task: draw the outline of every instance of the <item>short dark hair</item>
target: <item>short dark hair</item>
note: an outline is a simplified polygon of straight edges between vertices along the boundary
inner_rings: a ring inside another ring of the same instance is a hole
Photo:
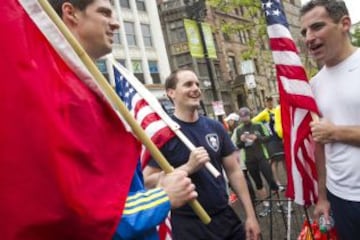
[[[182,68],[180,68],[175,70],[166,78],[165,83],[165,90],[171,89],[175,89],[178,82],[178,73],[184,71],[188,71],[195,72],[191,69],[186,67]]]
[[[300,10],[300,17],[301,17],[314,8],[318,6],[321,6],[325,8],[330,18],[336,23],[338,23],[342,17],[349,14],[348,10],[344,1],[340,0],[311,0],[303,6]]]
[[[266,102],[273,101],[273,97],[272,96],[268,96],[264,98],[266,99],[265,100]]]
[[[48,0],[50,4],[54,9],[59,16],[62,17],[62,6],[65,2],[69,2],[70,3],[75,7],[79,9],[81,11],[85,9],[86,9],[86,7],[94,2],[94,0]]]

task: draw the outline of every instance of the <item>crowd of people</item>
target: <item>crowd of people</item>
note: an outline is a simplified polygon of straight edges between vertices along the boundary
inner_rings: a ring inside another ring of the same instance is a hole
[[[278,173],[279,162],[284,163],[280,110],[280,106],[275,106],[271,97],[266,98],[266,108],[252,118],[251,110],[245,106],[225,117],[226,127],[221,123],[198,113],[202,95],[198,77],[192,69],[177,69],[168,76],[165,83],[165,92],[176,108],[171,119],[179,124],[183,132],[196,147],[191,152],[177,136],[168,141],[160,150],[174,168],[172,173],[165,174],[153,158],[142,172],[139,161],[130,185],[123,211],[113,228],[113,239],[158,239],[156,227],[171,213],[171,226],[173,239],[256,239],[260,239],[260,229],[253,203],[256,197],[262,201],[264,207],[258,216],[265,216],[271,211],[267,199],[269,193],[262,180],[263,175],[269,187],[269,191],[282,191],[287,184],[281,182]],[[360,160],[360,99],[357,92],[360,87],[360,80],[355,76],[360,76],[360,50],[352,45],[349,35],[351,21],[346,7],[343,1],[331,0],[311,0],[301,8],[301,30],[305,43],[315,60],[323,66],[310,82],[321,113],[321,120],[311,122],[312,135],[316,144],[315,152],[319,184],[319,199],[315,208],[315,217],[322,215],[328,220],[332,214],[340,239],[348,240],[360,235]],[[120,27],[114,15],[110,0],[49,0],[50,3],[93,61],[111,52],[114,32]],[[197,198],[211,218],[211,223],[203,224],[186,202]],[[246,219],[240,219],[229,204],[228,183],[235,195],[242,202],[246,215]],[[209,162],[222,174],[217,179],[203,166]],[[91,212],[84,213],[75,206],[68,206],[80,218],[85,214],[91,215]],[[54,216],[54,229],[61,229],[61,219],[56,221]],[[25,225],[25,230],[13,238],[19,237],[34,228]],[[127,148],[128,144],[121,144],[118,148]],[[42,236],[38,239],[52,239]],[[254,192],[252,181],[256,188]],[[73,239],[70,232],[69,239]]]

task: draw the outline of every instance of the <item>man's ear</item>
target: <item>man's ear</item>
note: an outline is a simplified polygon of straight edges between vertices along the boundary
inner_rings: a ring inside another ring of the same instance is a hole
[[[62,6],[62,19],[66,25],[71,26],[75,25],[77,21],[77,17],[78,11],[71,3],[67,2],[64,2]]]
[[[343,27],[344,32],[348,33],[350,31],[351,25],[351,20],[349,16],[346,15],[342,17],[340,21],[341,21],[342,29]]]
[[[169,88],[169,89],[166,90],[166,95],[167,95],[169,99],[173,101],[174,89]]]

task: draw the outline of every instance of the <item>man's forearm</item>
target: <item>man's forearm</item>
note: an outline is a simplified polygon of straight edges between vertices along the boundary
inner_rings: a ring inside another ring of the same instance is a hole
[[[331,137],[333,141],[337,142],[341,142],[352,145],[360,147],[360,126],[337,126]]]
[[[326,194],[326,173],[325,158],[324,145],[319,143],[316,143],[315,148],[315,162],[317,170],[318,178],[318,185],[319,199],[327,199]]]
[[[241,201],[245,210],[247,217],[252,217],[256,218],[254,209],[253,208],[253,204],[252,204],[249,192],[244,175],[243,175],[242,171],[239,170],[232,173],[228,176],[231,187]]]

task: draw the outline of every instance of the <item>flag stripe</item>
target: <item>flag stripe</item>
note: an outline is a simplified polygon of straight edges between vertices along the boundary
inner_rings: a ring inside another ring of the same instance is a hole
[[[290,51],[297,53],[298,51],[296,46],[292,39],[280,38],[272,38],[274,39],[270,39],[270,48],[274,50],[272,51],[281,51],[285,50]]]
[[[291,33],[289,32],[287,27],[286,27],[282,24],[272,24],[274,25],[269,25],[267,28],[268,35],[271,41],[271,39],[274,39],[283,38],[292,39]]]
[[[277,64],[291,66],[302,66],[301,60],[300,59],[297,54],[297,53],[290,51],[273,51],[273,58],[275,63]]]
[[[307,76],[305,71],[303,67],[301,66],[293,66],[277,64],[276,67],[277,71],[281,72],[281,76],[288,77],[286,78],[293,79],[297,79],[307,81]]]
[[[280,75],[280,79],[284,88],[284,90],[288,93],[286,94],[296,95],[300,95],[308,97],[313,97],[313,94],[311,88],[308,83],[304,82],[303,80],[293,79],[289,79],[285,77],[281,76]]]

